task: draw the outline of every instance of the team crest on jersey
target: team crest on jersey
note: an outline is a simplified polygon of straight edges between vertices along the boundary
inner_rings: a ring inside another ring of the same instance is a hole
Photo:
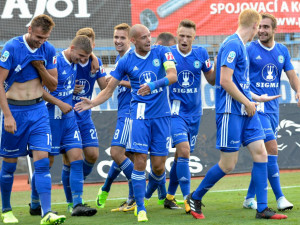
[[[88,80],[84,79],[80,79],[76,82],[78,83],[76,84],[83,85],[83,87],[82,91],[77,94],[79,95],[86,95],[90,90],[90,84]]]
[[[2,62],[6,62],[10,54],[8,51],[4,51],[4,52],[1,57],[0,59]]]
[[[193,64],[196,69],[199,69],[200,67],[200,61],[196,60],[196,62],[195,60]]]
[[[236,53],[233,51],[232,51],[228,54],[227,61],[228,63],[232,63],[234,60],[236,56]]]
[[[54,65],[57,64],[57,56],[54,56],[53,59],[53,63]]]
[[[270,63],[271,64],[268,64],[263,68],[262,73],[263,78],[267,81],[270,82],[274,80],[275,80],[278,75],[278,70],[276,66],[274,64]]]
[[[181,87],[186,88],[191,86],[192,84],[193,86],[194,80],[195,78],[193,73],[191,71],[187,70],[185,70],[181,71],[178,75],[178,82]]]
[[[284,63],[284,56],[280,55],[279,54],[278,59],[279,63]]]
[[[159,59],[154,59],[152,62],[152,63],[155,67],[159,67],[160,66],[160,62]]]
[[[66,90],[70,90],[73,86],[74,88],[74,81],[75,83],[74,74],[72,74],[72,75],[68,77],[64,83],[64,87]]]
[[[165,52],[165,56],[168,61],[170,60],[174,60],[174,57],[172,53],[171,52],[167,52],[166,54]]]
[[[157,80],[157,77],[155,73],[151,71],[146,71],[144,72],[140,75],[139,81],[141,85],[142,84],[143,84],[152,82]]]

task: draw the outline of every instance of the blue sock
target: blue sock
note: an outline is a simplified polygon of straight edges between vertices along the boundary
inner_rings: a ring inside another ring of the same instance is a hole
[[[253,181],[252,172],[251,174],[251,178],[250,183],[249,185],[247,194],[246,199],[253,198],[255,198],[255,186]]]
[[[135,198],[137,206],[137,211],[139,214],[139,211],[144,210],[146,211],[144,204],[145,191],[146,185],[146,180],[145,171],[137,171],[133,169],[132,174],[132,182],[134,193]]]
[[[218,182],[220,179],[226,175],[221,169],[217,163],[210,169],[208,171],[206,175],[196,190],[192,196],[193,199],[198,200],[202,200],[202,198],[210,188],[214,186],[214,184]]]
[[[31,185],[31,208],[34,209],[38,208],[40,205],[40,201],[39,196],[36,189],[35,180],[35,171],[34,171],[32,176]]]
[[[174,161],[171,168],[169,176],[170,180],[169,181],[168,194],[173,195],[175,195],[177,188],[179,184],[177,176],[177,162],[175,159]]]
[[[94,163],[91,163],[87,161],[86,160],[85,158],[83,161],[83,170],[84,180],[85,180],[87,176],[91,173],[94,165]]]
[[[73,207],[74,207],[78,204],[82,203],[83,185],[83,168],[82,170],[83,164],[83,160],[78,160],[70,163],[70,184],[72,193],[73,201]]]
[[[167,192],[166,188],[165,183],[161,183],[163,184],[159,184],[157,189],[158,197],[159,200],[162,200],[166,198]]]
[[[39,195],[41,205],[42,213],[42,217],[51,210],[51,177],[49,167],[50,161],[49,163],[49,158],[44,158],[34,162],[35,172],[35,183],[36,189]]]
[[[176,169],[178,181],[184,198],[184,201],[189,194],[190,192],[190,184],[191,176],[189,166],[189,158],[178,157],[177,164],[177,169]]]
[[[67,203],[72,203],[73,201],[72,193],[70,185],[70,166],[66,165],[63,165],[62,172],[61,176],[63,185],[64,191],[66,198]]]
[[[276,197],[276,201],[277,200],[281,197],[284,196],[281,189],[279,173],[279,169],[277,161],[278,157],[277,155],[268,155],[268,162],[267,166],[268,172],[268,179],[272,188],[273,191]]]
[[[129,180],[128,181],[129,192],[128,197],[129,200],[134,199],[134,194],[133,187],[131,179]]]
[[[153,193],[155,192],[159,185],[160,184],[165,184],[166,177],[164,171],[163,175],[159,176],[154,173],[152,169],[151,170],[149,174],[149,179],[148,184],[146,189],[145,198],[149,199],[151,198]]]
[[[14,177],[14,173],[16,169],[17,163],[10,163],[3,161],[2,164],[2,168],[0,174],[1,193],[2,201],[2,212],[8,211],[12,210],[10,202],[11,192],[12,192],[12,188]]]
[[[131,176],[133,168],[134,167],[133,164],[129,158],[126,158],[119,166],[119,167],[123,172],[128,180],[129,190],[129,194],[128,199],[133,199],[134,197],[133,189],[131,180]]]
[[[259,162],[254,162],[253,165],[252,173],[253,181],[255,185],[256,194],[257,200],[257,210],[258,212],[262,212],[267,206],[267,189],[268,185],[267,180],[267,163]]]
[[[108,173],[108,175],[102,188],[102,192],[103,191],[109,192],[111,187],[112,182],[117,178],[121,171],[121,170],[115,161],[113,161],[113,162]]]

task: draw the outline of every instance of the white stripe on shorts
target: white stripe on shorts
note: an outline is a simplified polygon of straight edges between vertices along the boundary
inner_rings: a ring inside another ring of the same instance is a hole
[[[229,115],[231,114],[225,113],[224,112],[222,120],[221,133],[221,147],[227,147],[228,131],[228,127]]]
[[[120,143],[124,145],[128,144],[127,143],[129,131],[129,123],[130,119],[126,117],[125,120],[123,131],[121,137]]]
[[[1,147],[2,133],[2,129],[3,117],[3,113],[1,109],[0,110],[0,149]]]

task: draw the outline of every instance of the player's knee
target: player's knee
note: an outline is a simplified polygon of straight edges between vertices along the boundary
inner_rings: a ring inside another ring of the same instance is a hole
[[[97,161],[99,154],[96,152],[92,152],[88,154],[85,154],[85,160],[89,162],[89,163],[93,163],[93,164]]]
[[[17,163],[12,163],[3,161],[2,164],[2,170],[9,174],[12,174],[16,171]]]

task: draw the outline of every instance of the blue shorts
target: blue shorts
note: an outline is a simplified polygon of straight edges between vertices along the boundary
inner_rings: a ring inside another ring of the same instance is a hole
[[[238,115],[234,114],[223,113],[217,113],[216,116],[217,133],[216,142],[216,148],[222,151],[227,152],[233,152],[238,151],[241,145],[246,146],[251,143],[258,140],[265,140],[265,135],[257,113],[252,117]]]
[[[266,136],[266,137],[263,142],[267,142],[271,140],[276,140],[277,138],[277,134],[279,122],[279,114],[277,113],[268,113],[258,112],[259,117],[264,131]]]
[[[27,145],[29,150],[34,150],[50,152],[51,150],[51,133],[50,128],[48,111],[44,101],[33,105],[23,106],[9,105],[12,114],[16,122],[17,127],[17,131],[13,134],[6,132],[4,128],[4,119],[2,115],[0,120],[2,121],[0,133],[1,138],[0,143],[0,156],[8,158],[14,158],[28,155]]]
[[[150,153],[150,155],[157,156],[167,156],[169,152],[170,142],[170,133],[171,123],[170,125],[171,117],[159,117],[161,118],[146,119],[142,120],[136,119],[130,119],[130,130],[128,142],[129,148],[131,152],[135,152],[144,154],[148,154],[148,150]]]
[[[193,152],[195,147],[196,142],[200,123],[201,117],[202,116],[184,117],[185,118],[178,116],[172,116],[171,119],[171,128],[172,142],[172,146],[174,147],[178,144],[184,142],[189,142],[190,148],[190,152]]]
[[[88,119],[84,121],[82,120],[78,121],[77,119],[77,124],[79,129],[82,141],[82,148],[89,147],[99,147],[99,145],[97,133],[95,126],[90,116]]]
[[[129,127],[130,122],[130,118],[128,117],[119,117],[117,120],[117,122],[115,132],[113,138],[111,142],[111,146],[119,146],[125,148],[126,148],[127,143],[129,135],[129,131],[130,125]]]
[[[50,155],[57,155],[61,153],[65,153],[69,150],[75,148],[82,148],[82,144],[80,132],[78,127],[76,121],[75,117],[67,117],[69,118],[59,119],[50,119],[50,123],[52,135],[52,146]]]

